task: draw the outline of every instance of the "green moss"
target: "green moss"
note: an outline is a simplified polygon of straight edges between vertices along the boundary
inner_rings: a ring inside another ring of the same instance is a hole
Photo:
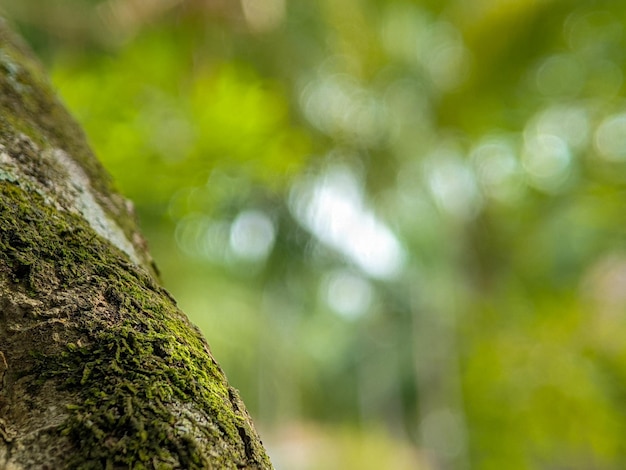
[[[69,468],[211,468],[270,468],[270,464],[239,406],[236,394],[228,385],[222,371],[210,355],[207,344],[166,293],[147,273],[129,262],[124,254],[94,233],[83,219],[68,213],[61,213],[46,205],[41,196],[0,178],[0,273],[43,304],[40,314],[50,316],[56,301],[53,292],[61,290],[71,296],[72,302],[57,311],[64,324],[63,341],[33,344],[31,364],[25,364],[21,379],[32,379],[34,386],[50,380],[79,398],[68,408],[69,418],[57,431],[71,438],[77,450],[69,464]],[[192,418],[184,418],[186,406],[194,410]],[[206,461],[210,452],[218,462]]]
[[[11,291],[30,296],[34,301],[16,310],[0,311],[0,344],[13,361],[20,364],[19,374],[13,369],[7,377],[7,391],[18,378],[32,393],[42,393],[50,382],[72,398],[65,422],[52,431],[69,438],[75,449],[66,468],[271,468],[240,401],[209,352],[206,342],[149,274],[129,261],[125,254],[97,235],[84,219],[49,207],[37,190],[16,180],[15,175],[0,169],[0,280],[12,283]],[[87,147],[83,133],[56,99],[42,71],[26,47],[0,24],[0,141],[14,157],[28,162],[41,172],[42,181],[54,176],[38,163],[43,150],[52,146],[65,150],[86,171],[99,202],[132,240],[137,233],[123,200],[111,195],[111,180]],[[19,346],[6,333],[10,315],[16,315],[28,335],[20,336]],[[23,146],[18,134],[26,134],[38,148]]]
[[[112,190],[112,180],[91,152],[83,132],[59,102],[45,74],[26,45],[8,30],[4,24],[0,22],[0,102],[3,110],[2,115],[9,120],[38,144],[45,142],[56,147],[63,149],[79,162],[101,194],[109,194]]]
[[[136,222],[122,198],[110,196],[116,193],[112,179],[94,155],[81,128],[59,101],[43,70],[26,45],[7,28],[0,18],[0,110],[0,142],[11,142],[21,133],[27,135],[41,149],[52,147],[64,150],[85,171],[95,192],[95,197],[111,219],[115,221],[125,234],[127,239],[132,241],[137,239],[138,230]],[[144,256],[145,268],[152,269],[149,256]]]

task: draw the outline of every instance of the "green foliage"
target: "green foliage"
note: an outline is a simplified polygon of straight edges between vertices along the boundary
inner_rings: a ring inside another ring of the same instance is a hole
[[[290,125],[287,103],[279,88],[270,81],[261,79],[248,65],[233,63],[212,63],[192,37],[186,38],[166,29],[159,29],[145,34],[142,38],[113,56],[89,58],[68,67],[56,68],[53,78],[68,104],[77,113],[99,155],[106,155],[107,164],[118,183],[134,201],[140,204],[167,204],[176,191],[192,185],[204,185],[214,167],[236,169],[239,173],[272,185],[301,167],[308,145],[306,134]],[[190,63],[195,54],[198,63]]]

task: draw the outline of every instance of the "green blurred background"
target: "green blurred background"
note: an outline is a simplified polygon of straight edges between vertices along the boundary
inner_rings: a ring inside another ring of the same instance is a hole
[[[278,470],[375,469],[581,469],[626,469],[626,110],[624,72],[626,65],[626,3],[600,0],[421,0],[2,0],[4,13],[45,61],[60,95],[86,130],[93,147],[124,193],[133,200],[166,286],[205,335],[234,386],[241,391]]]

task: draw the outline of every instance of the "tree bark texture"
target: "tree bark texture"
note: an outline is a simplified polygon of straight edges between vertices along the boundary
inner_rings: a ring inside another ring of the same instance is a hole
[[[230,386],[199,331],[190,323],[167,292],[159,286],[150,255],[134,221],[131,204],[114,191],[109,177],[94,157],[78,127],[57,100],[40,67],[26,46],[0,23],[0,469],[197,469],[266,469],[272,467],[237,391]]]

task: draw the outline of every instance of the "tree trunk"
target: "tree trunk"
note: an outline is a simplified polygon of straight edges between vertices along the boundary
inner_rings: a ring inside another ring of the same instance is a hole
[[[35,59],[25,46],[0,23],[0,469],[157,469],[234,468],[263,469],[272,467],[237,391],[230,386],[199,331],[191,324],[166,291],[158,285],[153,264],[135,224],[131,204],[113,191],[110,179],[89,150],[82,133],[58,101]]]

